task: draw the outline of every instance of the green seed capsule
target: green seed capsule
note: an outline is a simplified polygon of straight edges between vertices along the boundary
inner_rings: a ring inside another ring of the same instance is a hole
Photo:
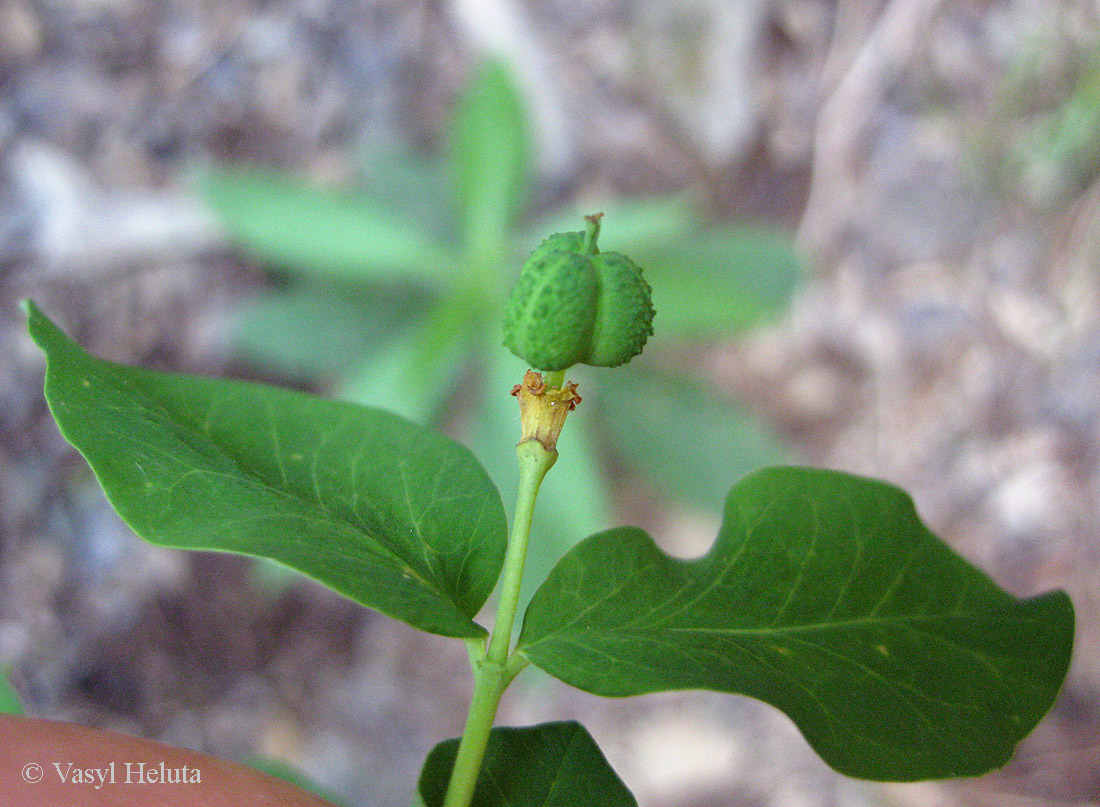
[[[599,228],[599,216],[590,216],[587,231],[555,234],[544,240],[526,261],[506,306],[504,326],[504,345],[539,370],[562,370],[579,363],[608,367],[622,365],[640,353],[653,330],[652,322],[654,315],[650,288],[636,265],[625,256],[614,252],[599,252],[595,243]]]

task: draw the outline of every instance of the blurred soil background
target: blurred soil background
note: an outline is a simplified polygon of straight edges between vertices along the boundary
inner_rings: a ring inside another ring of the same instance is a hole
[[[69,0],[0,0],[0,657],[32,714],[132,732],[239,760],[258,754],[287,760],[357,807],[407,805],[422,758],[436,742],[459,733],[468,695],[467,661],[460,643],[418,633],[306,582],[267,581],[240,557],[181,554],[143,544],[113,514],[82,459],[61,439],[41,397],[43,358],[26,337],[17,302],[28,295],[94,354],[150,367],[281,382],[234,357],[225,330],[231,314],[273,281],[231,246],[191,181],[196,165],[248,160],[332,184],[354,175],[362,148],[395,140],[438,148],[455,95],[487,54],[500,55],[518,75],[538,145],[538,211],[564,199],[696,192],[715,221],[764,221],[791,229],[805,257],[804,281],[783,316],[738,338],[701,341],[677,359],[772,426],[795,461],[878,476],[907,488],[930,527],[1016,595],[1066,588],[1079,614],[1075,661],[1059,702],[1005,770],[974,780],[883,786],[842,779],[824,767],[781,713],[747,699],[690,692],[607,702],[527,672],[505,699],[501,719],[513,723],[581,717],[644,807],[836,807],[1100,805],[1100,2],[1037,0],[512,0],[266,0]],[[643,525],[675,552],[698,552],[712,541],[717,515],[661,502],[642,482],[618,477],[613,485],[620,519]]]

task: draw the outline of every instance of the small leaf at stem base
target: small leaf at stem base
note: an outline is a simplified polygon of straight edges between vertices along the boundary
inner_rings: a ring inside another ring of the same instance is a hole
[[[493,728],[479,778],[470,807],[637,807],[637,803],[586,730],[577,722],[557,722],[522,728]],[[427,757],[419,782],[420,795],[427,807],[438,807],[442,805],[458,747],[458,739],[452,739],[437,745]]]

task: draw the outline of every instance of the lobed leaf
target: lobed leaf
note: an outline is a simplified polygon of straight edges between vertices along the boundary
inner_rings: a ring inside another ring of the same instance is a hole
[[[1066,673],[1073,641],[1073,606],[1062,591],[1019,601],[941,543],[919,520],[909,496],[891,485],[832,471],[772,467],[747,476],[729,494],[721,530],[711,551],[696,560],[680,560],[664,555],[641,529],[621,528],[591,536],[566,555],[534,597],[526,613],[518,648],[527,659],[565,682],[599,695],[622,696],[672,689],[701,688],[753,696],[784,710],[826,762],[845,775],[875,780],[898,781],[982,774],[1007,762],[1017,742],[1033,728],[1051,706]]]
[[[491,592],[501,568],[506,541],[506,524],[500,496],[475,458],[455,441],[389,413],[257,384],[183,376],[117,365],[88,355],[28,301],[29,333],[47,355],[46,398],[64,436],[85,456],[119,515],[145,540],[167,546],[243,553],[277,560],[362,603],[426,631],[457,637],[481,636],[485,631],[471,620]]]
[[[471,807],[636,807],[636,801],[611,767],[588,732],[577,722],[557,722],[522,728],[494,728],[490,736]],[[420,796],[427,807],[441,807],[460,742],[453,738],[440,744],[430,752],[422,772],[419,785]]]

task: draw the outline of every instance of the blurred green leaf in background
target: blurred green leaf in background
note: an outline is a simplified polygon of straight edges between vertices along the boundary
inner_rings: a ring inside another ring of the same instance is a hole
[[[500,310],[524,258],[547,232],[579,229],[584,210],[555,210],[536,217],[528,211],[533,189],[532,142],[521,97],[504,64],[487,62],[457,101],[444,158],[388,151],[369,161],[363,181],[351,189],[325,189],[264,168],[238,166],[207,171],[203,185],[208,201],[240,248],[277,274],[280,281],[240,312],[234,329],[241,358],[276,373],[331,384],[338,397],[386,408],[423,423],[447,422],[461,432],[511,501],[518,410],[508,393],[527,367],[501,347]],[[602,409],[598,422],[576,423],[560,449],[569,456],[569,473],[552,475],[542,489],[547,505],[536,518],[537,544],[528,581],[532,592],[556,558],[581,538],[609,524],[605,454],[663,494],[715,508],[738,474],[777,461],[784,453],[765,425],[686,374],[657,371],[654,363],[638,360],[620,383],[583,367],[570,374]],[[601,245],[629,254],[643,268],[654,291],[657,333],[663,338],[714,339],[740,333],[784,309],[798,281],[799,265],[788,233],[759,227],[707,226],[690,198],[678,196],[614,202],[598,206],[605,214]],[[623,406],[628,396],[644,406]]]
[[[977,156],[984,161],[983,174],[996,177],[1003,190],[1013,190],[1040,208],[1057,209],[1090,187],[1100,175],[1100,39],[1093,30],[1090,36],[1067,39],[1056,32],[1064,20],[1057,14],[1042,25],[1032,41],[1023,42],[976,138]]]
[[[327,788],[320,785],[294,766],[282,760],[268,757],[254,757],[247,760],[247,764],[254,769],[283,780],[317,796],[335,807],[349,807],[348,802],[337,795]]]
[[[11,682],[10,678],[11,672],[7,666],[0,668],[0,714],[24,715],[25,711],[22,701]]]

